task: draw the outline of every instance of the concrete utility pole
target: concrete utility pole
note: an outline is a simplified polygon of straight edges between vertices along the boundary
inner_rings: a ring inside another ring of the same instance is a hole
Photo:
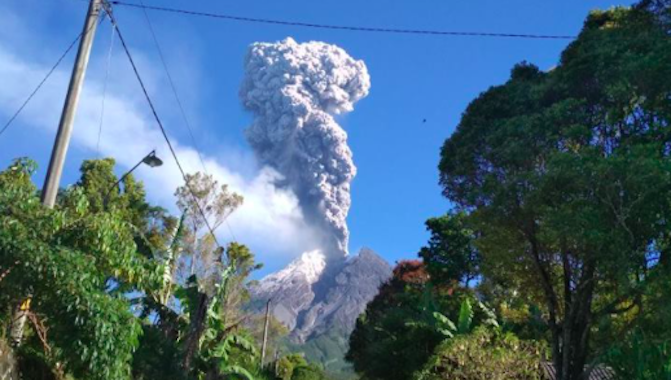
[[[53,208],[59,188],[62,171],[68,147],[77,106],[86,71],[102,5],[104,0],[91,0],[89,6],[80,40],[78,51],[71,78],[57,134],[41,196],[42,204],[49,208]],[[10,343],[18,347],[22,341],[26,321],[30,312],[31,295],[28,295],[14,313],[10,333]]]
[[[82,87],[98,22],[98,18],[102,8],[103,0],[91,0],[89,6],[76,59],[73,70],[53,150],[41,197],[42,202],[45,206],[50,208],[54,206],[60,183],[64,163],[71,136],[73,124]]]
[[[270,309],[271,299],[268,299],[266,307],[265,320],[263,336],[262,348],[261,359],[261,367],[263,368],[264,364],[267,345],[268,330],[269,326]]]

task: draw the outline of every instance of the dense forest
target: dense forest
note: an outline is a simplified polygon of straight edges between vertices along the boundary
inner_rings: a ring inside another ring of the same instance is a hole
[[[535,379],[588,380],[592,372],[617,380],[671,380],[671,1],[644,0],[631,7],[591,12],[579,36],[567,47],[556,67],[546,71],[524,61],[513,68],[508,82],[491,88],[472,101],[440,151],[439,182],[453,209],[426,222],[430,238],[413,259],[397,263],[392,276],[357,321],[346,355],[358,378],[368,380],[436,380]],[[332,376],[281,339],[287,330],[275,320],[249,311],[251,275],[261,267],[248,247],[235,241],[221,248],[213,233],[245,200],[208,174],[193,173],[175,193],[179,216],[148,203],[143,185],[131,175],[117,178],[114,159],[84,160],[78,182],[60,192],[55,209],[43,208],[33,179],[36,163],[20,157],[0,174],[0,379],[165,379],[186,380],[245,379],[326,380]],[[262,353],[265,324],[270,324],[269,344]]]

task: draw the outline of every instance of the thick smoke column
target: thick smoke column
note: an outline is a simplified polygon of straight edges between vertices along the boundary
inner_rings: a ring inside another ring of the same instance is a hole
[[[347,134],[335,121],[334,116],[352,111],[354,103],[367,95],[370,87],[370,78],[364,63],[353,59],[340,47],[319,42],[297,43],[290,37],[283,41],[275,43],[255,43],[251,45],[245,60],[245,78],[240,91],[240,96],[245,108],[253,112],[255,119],[246,131],[247,138],[261,162],[274,168],[285,177],[281,186],[287,186],[293,190],[298,198],[307,220],[324,233],[323,249],[328,256],[347,254],[349,234],[346,219],[350,206],[350,184],[356,173],[351,151],[347,144]]]

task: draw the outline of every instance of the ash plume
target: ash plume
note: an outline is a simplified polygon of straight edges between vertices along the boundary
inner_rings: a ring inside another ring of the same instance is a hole
[[[342,48],[320,42],[297,43],[291,37],[277,43],[255,43],[250,46],[245,61],[245,76],[240,92],[240,97],[245,108],[254,114],[253,123],[246,129],[246,137],[261,162],[277,170],[284,177],[278,185],[289,188],[296,194],[307,221],[323,233],[322,248],[327,257],[342,257],[347,255],[349,235],[346,219],[351,204],[350,193],[350,184],[356,173],[356,168],[352,160],[352,153],[347,143],[347,134],[335,120],[333,116],[351,112],[355,103],[369,93],[370,79],[364,61],[352,59]]]

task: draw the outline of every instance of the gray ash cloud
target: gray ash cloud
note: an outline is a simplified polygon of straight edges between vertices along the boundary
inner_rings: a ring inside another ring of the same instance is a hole
[[[349,235],[346,219],[351,204],[350,185],[356,173],[356,168],[352,160],[352,153],[347,143],[347,134],[333,117],[352,111],[355,103],[369,94],[370,79],[364,62],[351,58],[342,48],[321,42],[296,43],[291,37],[283,41],[272,43],[254,43],[250,47],[245,60],[245,77],[240,90],[240,97],[245,108],[254,114],[253,123],[246,129],[246,136],[260,162],[277,170],[284,177],[276,185],[292,189],[297,197],[307,222],[321,231],[321,248],[327,257],[343,257],[347,254]]]

